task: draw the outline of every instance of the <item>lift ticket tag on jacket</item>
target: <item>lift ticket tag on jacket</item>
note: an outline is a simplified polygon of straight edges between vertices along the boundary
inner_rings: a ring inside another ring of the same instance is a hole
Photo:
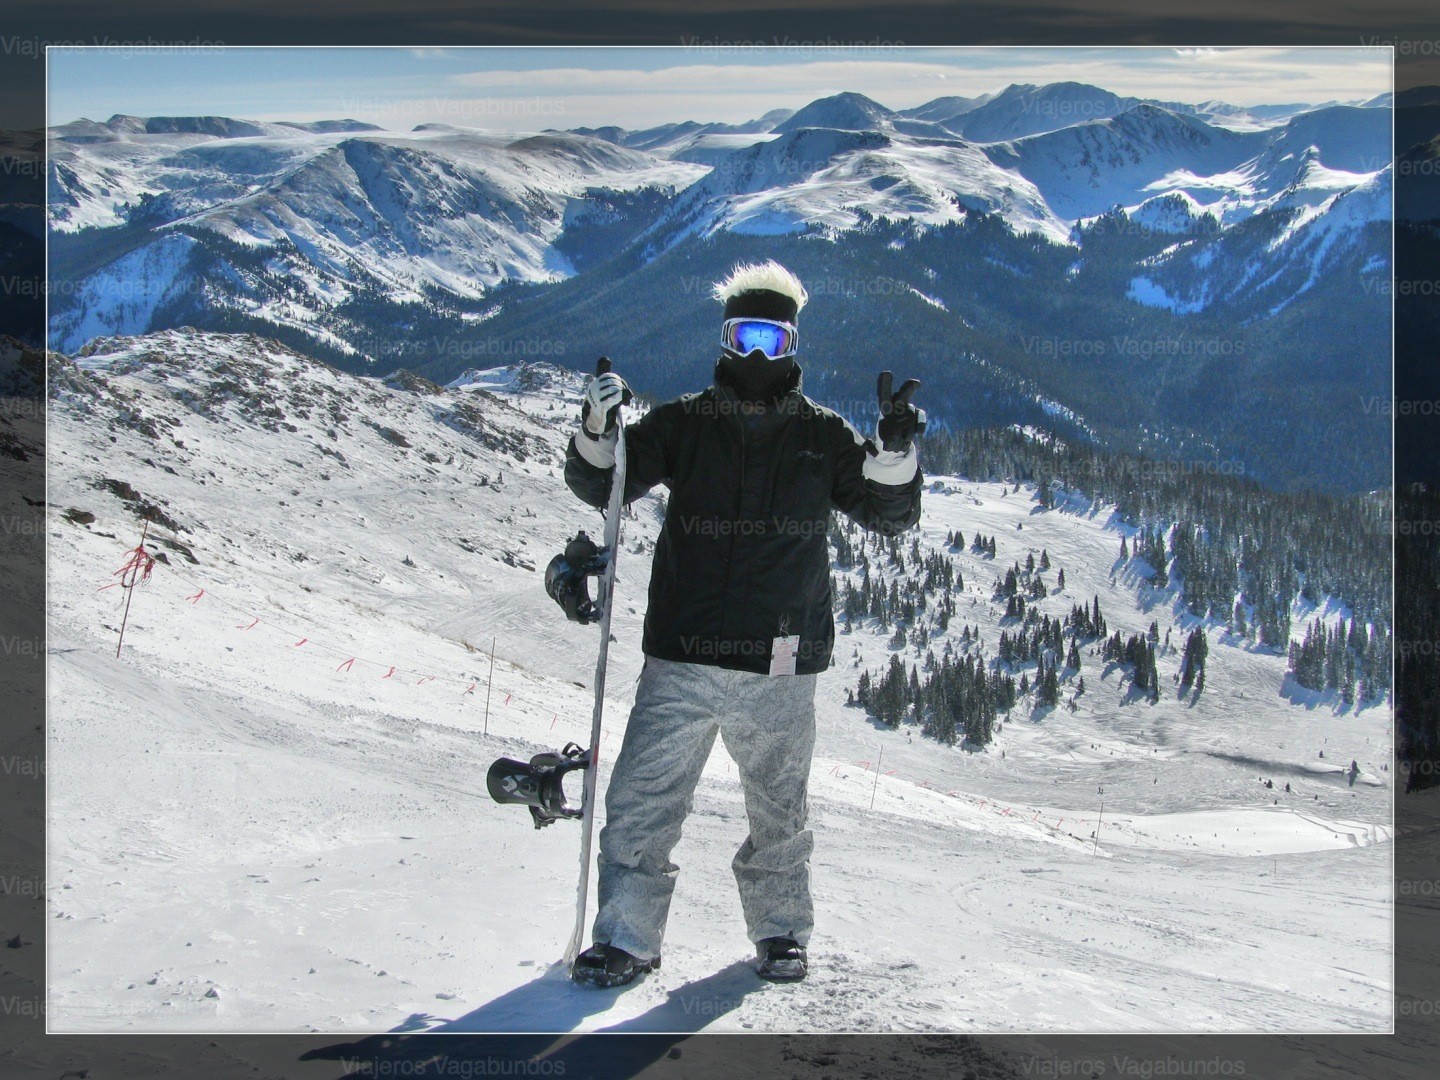
[[[796,671],[796,654],[800,640],[798,635],[777,636],[772,641],[772,651],[769,672],[771,676],[784,675],[794,675]]]

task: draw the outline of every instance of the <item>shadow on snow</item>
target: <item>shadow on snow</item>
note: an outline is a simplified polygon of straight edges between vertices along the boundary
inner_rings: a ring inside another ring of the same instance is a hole
[[[667,998],[644,1013],[577,1037],[567,1036],[588,1017],[611,1008],[620,990],[594,990],[573,985],[563,964],[552,965],[545,973],[460,1017],[434,1024],[434,1018],[415,1014],[389,1033],[306,1051],[301,1060],[334,1060],[344,1069],[340,1076],[403,1075],[417,1077],[454,1075],[455,1063],[484,1060],[497,1064],[497,1075],[557,1075],[632,1077],[668,1055],[678,1057],[677,1044],[739,1007],[748,995],[766,988],[748,961],[738,961],[717,972],[667,992]],[[538,1028],[547,1029],[540,1034],[510,1034]]]

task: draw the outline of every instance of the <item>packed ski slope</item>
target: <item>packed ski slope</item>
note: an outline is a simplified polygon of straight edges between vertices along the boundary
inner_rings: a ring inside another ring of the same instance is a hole
[[[453,388],[352,378],[256,338],[175,331],[98,343],[92,356],[52,364],[49,456],[49,1022],[52,1030],[519,1031],[972,1031],[1389,1030],[1391,1015],[1389,704],[1344,711],[1283,682],[1284,659],[1211,628],[1206,690],[1193,707],[1166,694],[1153,706],[1128,695],[1128,677],[1087,657],[1078,713],[1016,711],[983,753],[943,747],[904,726],[891,732],[844,703],[859,671],[888,662],[887,636],[864,624],[837,638],[836,665],[820,679],[812,803],[817,922],[809,981],[782,988],[756,979],[728,863],[747,830],[735,770],[717,742],[674,860],[681,866],[662,970],[624,993],[579,990],[556,963],[572,920],[578,831],[564,822],[537,833],[523,809],[493,805],[483,789],[487,764],[586,737],[595,629],[568,624],[542,590],[543,565],[577,529],[601,523],[565,489],[558,464],[576,416],[581,377],[541,367],[473,374]],[[1124,528],[1096,505],[1041,513],[1025,488],[940,476],[925,493],[923,544],[942,547],[949,530],[996,535],[997,559],[954,552],[967,587],[951,631],[977,624],[992,656],[1004,609],[990,600],[995,576],[1033,550],[1067,572],[1067,589],[1038,603],[1055,615],[1098,594],[1111,630],[1188,629],[1173,592],[1155,593],[1117,553]],[[634,694],[649,558],[663,507],[659,491],[636,504],[626,522],[601,768],[602,789]],[[142,504],[157,508],[149,546],[166,559],[134,593],[121,657],[115,656],[124,590],[106,587],[140,537]],[[1179,664],[1170,651],[1159,657],[1163,683]]]

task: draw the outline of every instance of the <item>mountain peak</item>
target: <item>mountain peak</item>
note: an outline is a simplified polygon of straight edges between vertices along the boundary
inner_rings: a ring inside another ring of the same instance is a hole
[[[1011,83],[995,94],[992,100],[998,101],[1011,99],[1038,89],[1037,84],[1023,83]]]
[[[783,107],[770,110],[757,119],[754,123],[770,125],[771,129],[775,125],[783,122],[794,115],[795,110]]]
[[[960,116],[949,126],[965,138],[976,142],[1002,142],[1050,132],[1090,121],[1109,119],[1135,104],[1135,99],[1123,98],[1093,85],[1070,81],[1040,85],[1021,83],[1012,84],[986,102]]]
[[[776,133],[786,133],[805,127],[819,127],[846,130],[881,130],[898,114],[862,94],[854,92],[845,92],[813,101],[773,128]]]

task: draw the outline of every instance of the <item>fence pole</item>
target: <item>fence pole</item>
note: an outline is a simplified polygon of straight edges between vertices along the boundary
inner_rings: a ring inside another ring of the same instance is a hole
[[[493,678],[495,646],[496,639],[492,636],[492,648],[490,653],[489,676],[487,682],[487,690],[484,723],[484,734],[488,734],[488,720],[490,708],[491,692],[493,685]]]
[[[126,589],[126,602],[117,644],[116,658],[120,658],[123,639],[128,621],[128,616],[135,586],[138,582],[140,574],[138,568],[133,573],[131,583]],[[148,526],[150,522],[146,518],[142,531],[142,537],[138,548],[143,552],[146,538],[148,534]],[[124,585],[123,576],[120,584]]]

